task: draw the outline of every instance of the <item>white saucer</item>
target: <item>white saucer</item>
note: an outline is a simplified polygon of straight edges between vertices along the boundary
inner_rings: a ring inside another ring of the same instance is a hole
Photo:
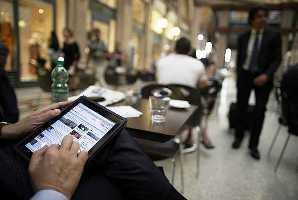
[[[185,109],[190,107],[190,105],[188,101],[178,100],[170,100],[169,105],[172,107],[176,108],[180,108]]]

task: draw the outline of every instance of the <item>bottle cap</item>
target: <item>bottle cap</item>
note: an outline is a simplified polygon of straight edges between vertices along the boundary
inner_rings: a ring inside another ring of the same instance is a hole
[[[62,57],[58,57],[58,61],[60,62],[64,62],[64,58]]]

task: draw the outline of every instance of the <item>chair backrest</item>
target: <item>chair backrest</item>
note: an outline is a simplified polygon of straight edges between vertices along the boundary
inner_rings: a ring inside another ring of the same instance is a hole
[[[282,115],[285,120],[286,120],[289,130],[290,133],[298,136],[298,65],[290,67],[283,76],[281,83],[281,93],[282,111]]]
[[[127,85],[128,84],[133,84],[137,81],[138,77],[138,73],[128,73],[126,76]]]
[[[151,72],[139,72],[138,77],[144,82],[155,81],[156,79],[155,74]]]
[[[167,88],[167,85],[152,83],[154,84],[149,84],[142,87],[141,92],[141,97],[146,99],[150,98],[148,97],[153,95],[153,91],[158,89]]]
[[[179,84],[170,84],[166,86],[172,90],[172,93],[171,97],[175,99],[186,100],[190,102],[190,104],[201,106],[201,94],[199,89],[190,87],[185,85]]]
[[[171,90],[172,92],[171,96],[170,97],[174,99],[185,100],[190,102],[190,104],[201,106],[201,97],[200,90],[195,88],[190,87],[185,85],[179,84],[167,84],[169,85],[159,84],[154,83],[144,86],[141,90],[141,97],[144,98],[150,98],[148,97],[153,95],[153,93],[152,92],[158,89],[167,88]]]
[[[119,83],[118,78],[116,73],[115,68],[111,67],[107,67],[104,72],[104,78],[106,83],[110,85],[118,85]]]

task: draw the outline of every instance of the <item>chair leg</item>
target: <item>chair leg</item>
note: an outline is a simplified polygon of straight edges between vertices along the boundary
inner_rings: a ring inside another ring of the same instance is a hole
[[[199,176],[200,166],[200,142],[201,132],[200,127],[197,127],[198,131],[196,132],[198,133],[197,138],[197,143],[196,158],[196,178],[200,177]]]
[[[284,153],[289,141],[291,135],[289,133],[288,136],[284,145],[281,153],[277,163],[275,167],[275,170],[274,170],[276,173],[279,166]]]
[[[276,132],[271,144],[267,154],[267,156],[270,156],[272,150],[278,136],[281,129],[282,125],[280,124]]]
[[[184,174],[183,159],[183,151],[182,153],[183,147],[181,142],[179,145],[179,154],[180,170],[181,186],[181,192],[183,195],[184,191]]]
[[[174,185],[175,178],[176,164],[176,154],[172,160],[172,171],[171,184]]]

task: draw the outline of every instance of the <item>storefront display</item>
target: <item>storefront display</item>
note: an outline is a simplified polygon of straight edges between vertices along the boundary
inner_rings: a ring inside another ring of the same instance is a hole
[[[13,12],[12,3],[11,3],[8,1],[0,1],[0,41],[8,48],[9,52],[8,59],[7,57],[7,62],[5,68],[6,71],[12,71],[13,69],[14,63],[13,65],[13,60],[15,53],[15,42],[13,36],[14,36],[13,31]]]
[[[36,66],[36,57],[41,57],[47,60],[48,58],[48,43],[50,35],[52,28],[52,4],[39,1],[33,1],[21,0],[19,8],[19,20],[18,22],[20,34],[20,65],[21,81],[31,81],[37,79],[36,68],[39,66]]]

